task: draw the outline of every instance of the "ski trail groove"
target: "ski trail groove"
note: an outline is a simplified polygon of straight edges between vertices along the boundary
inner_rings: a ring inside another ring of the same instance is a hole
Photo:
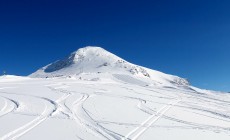
[[[130,132],[123,138],[121,139],[124,140],[130,139],[132,140],[136,140],[145,132],[150,128],[152,124],[153,124],[158,120],[171,108],[181,101],[182,100],[175,100],[177,101],[173,101],[164,106],[156,112],[156,114],[151,115],[151,116],[144,121],[143,121],[141,125],[137,127]]]
[[[18,104],[17,102],[11,99],[1,96],[0,96],[4,101],[4,105],[0,112],[0,117],[4,116],[12,112],[17,109],[19,105]]]
[[[4,101],[4,105],[2,109],[1,108],[1,112],[4,112],[6,109],[8,104],[6,100],[7,99],[3,99]]]
[[[47,87],[51,90],[55,92],[58,92],[63,94],[63,96],[57,100],[56,101],[57,107],[58,105],[57,113],[60,112],[66,115],[67,115],[67,117],[72,119],[73,118],[72,111],[66,106],[66,102],[68,99],[69,98],[72,96],[72,93],[66,90],[64,90],[60,88],[61,89],[57,88],[54,88],[47,85]]]
[[[52,116],[53,113],[56,112],[57,108],[57,106],[56,102],[53,101],[49,99],[42,97],[38,97],[36,98],[42,99],[44,104],[45,104],[45,108],[41,115],[36,118],[33,120],[14,130],[5,135],[0,138],[2,140],[14,140],[22,136],[34,128],[39,125],[43,122],[49,117]],[[48,109],[48,106],[52,108]],[[63,98],[62,96],[61,98]]]
[[[73,112],[73,117],[76,123],[77,123],[83,126],[88,130],[91,131],[94,136],[98,137],[102,137],[109,140],[114,139],[118,139],[113,136],[109,134],[95,122],[89,118],[90,117],[86,115],[88,114],[85,114],[83,107],[83,103],[90,97],[88,94],[83,94],[81,98],[76,101],[72,104],[73,110],[72,108]]]
[[[81,97],[77,99],[73,102],[71,107],[68,107],[66,104],[66,100],[71,97],[73,97],[73,95],[70,91],[60,88],[56,89],[58,88],[48,87],[52,90],[56,92],[60,92],[65,94],[67,96],[64,96],[60,101],[59,99],[57,103],[59,107],[59,111],[60,111],[75,121],[75,123],[79,124],[83,126],[88,130],[95,136],[101,137],[101,136],[107,139],[119,139],[118,137],[110,133],[113,133],[111,132],[110,132],[101,126],[95,121],[92,119],[84,108],[83,105],[86,100],[90,97],[88,94],[81,93]]]

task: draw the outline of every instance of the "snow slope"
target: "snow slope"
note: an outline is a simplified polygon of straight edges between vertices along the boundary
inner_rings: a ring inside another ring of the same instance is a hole
[[[39,77],[35,78],[12,76],[4,76],[0,77],[0,140],[12,140],[16,139],[23,140],[54,140],[120,140],[185,140],[202,140],[206,139],[211,140],[230,140],[230,94],[200,89],[190,85],[183,79],[176,76],[169,75],[132,64],[100,48],[88,47],[79,50],[71,54],[71,56],[44,67],[31,75],[29,77]],[[136,74],[129,70],[133,68],[137,70]],[[119,59],[123,63],[116,63]],[[145,76],[147,72],[150,76]],[[108,63],[105,65],[101,64]]]
[[[79,75],[85,73],[99,73],[116,74],[129,75],[154,81],[156,81],[152,83],[160,84],[165,83],[163,84],[170,83],[181,85],[188,85],[188,83],[185,79],[177,77],[178,76],[169,75],[153,70],[136,65],[132,64],[117,56],[99,47],[93,47],[89,46],[89,47],[82,48],[70,54],[71,55],[62,60],[57,61],[46,66],[40,69],[36,72],[30,75],[30,77],[38,77],[42,78],[47,77],[53,77],[74,76]]]

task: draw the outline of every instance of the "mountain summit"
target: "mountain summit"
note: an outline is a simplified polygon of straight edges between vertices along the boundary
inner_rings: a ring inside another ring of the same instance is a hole
[[[84,74],[98,74],[116,75],[124,75],[134,77],[139,79],[143,79],[157,82],[158,83],[168,83],[180,85],[188,85],[188,82],[184,79],[176,76],[165,74],[161,72],[153,70],[140,66],[130,63],[123,59],[111,53],[100,47],[96,47],[88,46],[89,47],[82,48],[72,53],[67,57],[62,60],[59,60],[44,67],[40,69],[34,73],[30,75],[30,77],[43,78],[61,77],[76,76]]]

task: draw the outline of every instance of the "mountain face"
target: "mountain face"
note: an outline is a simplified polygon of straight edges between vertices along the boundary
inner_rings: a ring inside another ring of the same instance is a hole
[[[0,140],[14,140],[18,139],[23,140],[85,140],[185,140],[205,140],[229,140],[230,136],[230,94],[200,89],[189,85],[185,79],[175,76],[166,74],[130,63],[119,57],[99,47],[86,47],[74,52],[64,59],[52,63],[40,69],[28,77],[13,76],[5,75],[0,77]]]
[[[88,46],[89,47],[82,48],[72,53],[67,57],[62,60],[59,60],[44,67],[40,69],[34,73],[30,75],[30,77],[37,78],[41,78],[64,77],[72,77],[81,75],[86,74],[96,74],[101,75],[103,74],[116,76],[120,74],[129,76],[134,77],[138,79],[143,79],[157,83],[163,84],[168,83],[180,85],[189,85],[188,81],[182,78],[176,76],[170,75],[165,74],[158,71],[153,70],[127,62],[127,61],[109,52],[102,48],[98,47],[94,47]]]

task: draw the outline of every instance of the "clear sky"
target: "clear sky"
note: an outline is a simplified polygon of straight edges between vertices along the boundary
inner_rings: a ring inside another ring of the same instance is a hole
[[[81,47],[91,45],[96,46],[100,46],[117,55],[133,63],[161,71],[167,73],[176,75],[187,78],[194,85],[203,88],[224,91],[230,91],[230,0],[127,0],[61,0],[0,0],[0,71],[6,70],[8,74],[23,75],[27,75],[33,72],[39,68],[49,63],[62,58]]]

